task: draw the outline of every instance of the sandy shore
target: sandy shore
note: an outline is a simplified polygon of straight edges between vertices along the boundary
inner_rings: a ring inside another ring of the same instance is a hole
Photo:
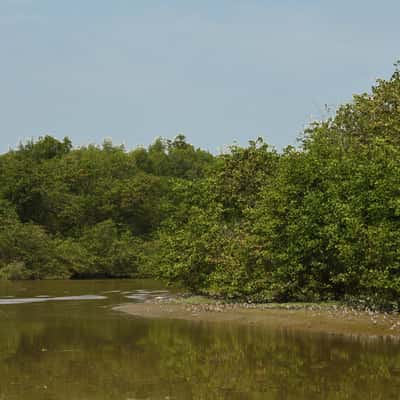
[[[325,304],[321,305],[315,304],[267,304],[263,305],[219,303],[215,302],[207,303],[204,299],[196,298],[187,300],[178,298],[159,301],[154,300],[143,303],[129,303],[112,308],[116,311],[123,312],[137,317],[215,322],[216,323],[227,322],[263,326],[273,329],[285,329],[314,332],[374,338],[389,338],[400,340],[400,314],[381,313],[370,311],[360,311],[342,306]]]

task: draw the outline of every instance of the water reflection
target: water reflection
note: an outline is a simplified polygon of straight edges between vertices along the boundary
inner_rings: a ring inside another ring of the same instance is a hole
[[[400,351],[397,345],[384,341],[371,342],[319,335],[299,334],[236,325],[164,320],[148,320],[130,317],[111,311],[111,305],[128,300],[124,296],[150,295],[167,295],[157,283],[129,281],[88,281],[75,283],[29,283],[12,289],[0,287],[0,294],[20,296],[21,292],[31,298],[44,293],[53,297],[61,297],[67,292],[73,297],[95,292],[107,299],[88,301],[74,299],[64,302],[46,302],[0,306],[0,399],[67,400],[94,399],[261,399],[397,399],[400,387]]]

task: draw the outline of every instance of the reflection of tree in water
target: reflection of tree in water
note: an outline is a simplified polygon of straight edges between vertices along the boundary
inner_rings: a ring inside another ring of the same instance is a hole
[[[364,398],[385,399],[396,398],[400,384],[400,355],[395,346],[387,343],[350,341],[319,335],[306,335],[269,331],[250,327],[176,321],[152,321],[124,318],[111,320],[103,319],[70,319],[66,316],[34,328],[30,322],[20,329],[1,331],[0,398],[17,399],[29,392],[30,399],[93,399],[148,398],[162,399],[166,396],[178,399],[323,399]]]

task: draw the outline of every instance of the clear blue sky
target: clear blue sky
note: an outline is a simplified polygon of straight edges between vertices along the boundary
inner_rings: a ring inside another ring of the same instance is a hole
[[[67,135],[78,145],[101,142],[105,138],[112,138],[116,144],[124,143],[129,148],[142,144],[147,145],[157,136],[171,137],[183,132],[192,143],[215,152],[234,141],[244,144],[250,139],[261,136],[278,148],[296,143],[296,138],[306,124],[324,116],[324,104],[336,105],[351,99],[352,94],[367,91],[378,77],[389,77],[393,69],[392,65],[400,56],[400,2],[396,0],[337,0],[333,1],[315,0],[197,0],[0,0],[0,153],[22,140],[48,133],[60,138]]]

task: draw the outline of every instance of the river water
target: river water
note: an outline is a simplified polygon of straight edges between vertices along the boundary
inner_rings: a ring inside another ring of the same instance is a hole
[[[135,318],[112,310],[113,306],[128,302],[137,302],[153,296],[160,297],[169,295],[160,283],[145,280],[0,282],[0,400],[55,400],[214,399],[244,400],[249,399],[277,400],[348,399],[400,399],[400,345],[386,340],[364,340],[318,334],[310,334],[239,325],[232,323],[214,323]]]

